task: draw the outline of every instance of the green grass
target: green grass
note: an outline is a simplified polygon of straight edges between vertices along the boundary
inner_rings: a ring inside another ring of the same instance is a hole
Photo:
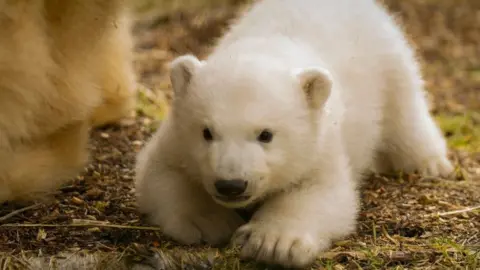
[[[466,113],[457,115],[445,114],[440,114],[435,117],[440,127],[444,132],[448,139],[448,143],[449,147],[460,150],[464,150],[470,152],[480,152],[480,113],[472,112],[468,112]]]

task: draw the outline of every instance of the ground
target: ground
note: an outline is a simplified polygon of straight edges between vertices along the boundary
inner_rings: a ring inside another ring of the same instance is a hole
[[[155,265],[159,269],[266,269],[261,265],[238,260],[236,250],[229,248],[188,247],[178,245],[144,222],[136,212],[133,184],[133,167],[135,155],[168,112],[171,90],[166,64],[176,56],[188,52],[204,57],[232,19],[241,14],[242,1],[231,1],[215,9],[213,5],[196,12],[172,12],[160,15],[150,12],[147,20],[141,19],[135,27],[136,49],[135,67],[141,83],[137,113],[133,120],[124,121],[121,125],[106,127],[92,132],[92,162],[81,175],[58,191],[48,200],[25,205],[11,204],[0,205],[0,269],[66,269],[68,262],[79,269],[127,269],[137,263]],[[418,50],[432,102],[432,110],[449,140],[452,159],[457,166],[457,175],[451,179],[423,178],[417,175],[378,176],[367,180],[361,191],[363,205],[356,234],[335,244],[332,249],[320,256],[313,269],[480,269],[480,0],[385,0],[388,7],[396,14]]]

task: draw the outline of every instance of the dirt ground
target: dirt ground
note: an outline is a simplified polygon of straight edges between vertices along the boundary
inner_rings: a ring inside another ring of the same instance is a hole
[[[0,205],[0,269],[129,269],[143,265],[143,269],[266,269],[265,266],[239,260],[235,249],[225,248],[218,249],[202,246],[188,247],[179,245],[162,235],[159,230],[145,223],[136,211],[133,184],[133,167],[135,155],[155,129],[168,107],[171,93],[166,64],[179,54],[193,53],[203,58],[230,21],[241,13],[241,0],[231,6],[188,13],[179,12],[139,21],[133,30],[136,40],[136,54],[135,65],[141,87],[136,117],[119,125],[106,127],[92,132],[92,162],[81,175],[52,195],[50,200],[24,205],[12,204]],[[362,189],[362,206],[357,233],[335,244],[331,249],[320,256],[313,269],[480,269],[480,0],[385,0],[387,6],[396,14],[418,50],[424,69],[428,92],[432,95],[433,112],[449,140],[452,160],[458,165],[457,176],[450,179],[423,178],[417,175],[379,176],[368,179]]]

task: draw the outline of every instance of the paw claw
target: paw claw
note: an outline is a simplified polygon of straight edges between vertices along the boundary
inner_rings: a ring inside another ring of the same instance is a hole
[[[261,262],[280,265],[287,267],[302,267],[306,266],[314,261],[318,252],[327,246],[316,242],[310,234],[304,232],[300,233],[292,233],[288,228],[275,230],[269,229],[275,226],[269,226],[254,224],[247,224],[238,229],[232,241],[236,244],[242,246],[240,256],[245,259],[254,259]]]

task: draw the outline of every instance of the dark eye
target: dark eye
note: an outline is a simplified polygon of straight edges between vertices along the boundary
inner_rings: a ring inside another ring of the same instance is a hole
[[[268,143],[272,141],[273,137],[273,135],[271,131],[269,130],[264,130],[258,135],[257,140],[260,142],[264,143]]]
[[[206,141],[211,141],[213,140],[213,136],[209,128],[204,128],[203,131],[203,136]]]

